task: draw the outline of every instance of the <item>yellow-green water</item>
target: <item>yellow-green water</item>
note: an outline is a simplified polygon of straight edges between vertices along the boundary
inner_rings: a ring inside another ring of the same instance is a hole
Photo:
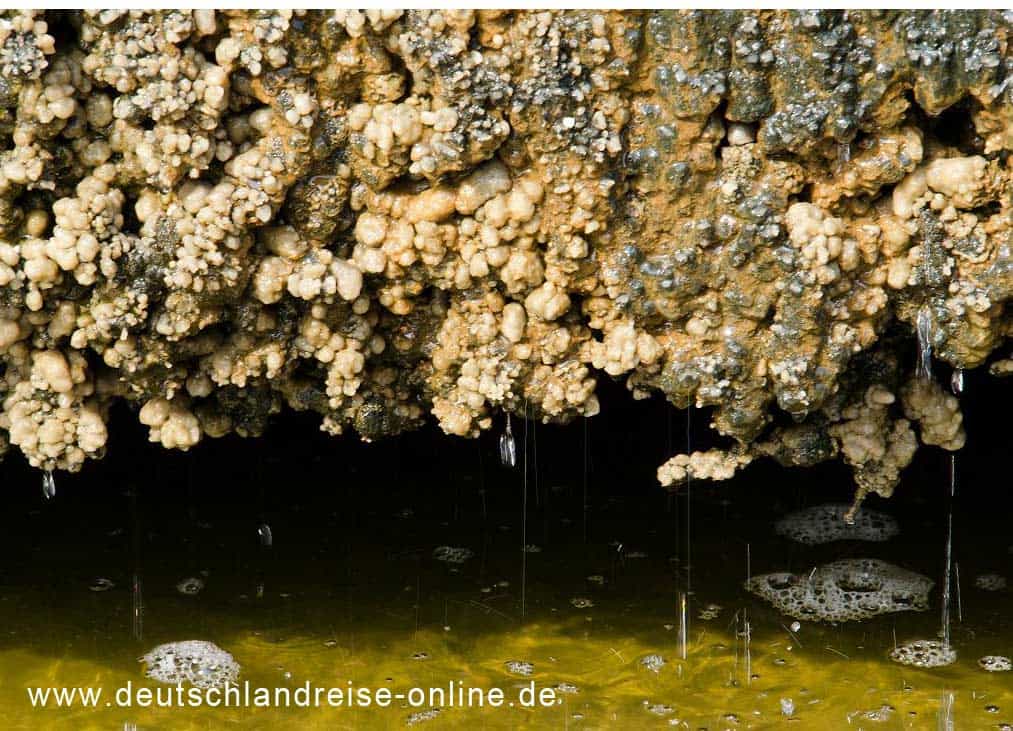
[[[961,604],[953,608],[953,641],[959,661],[945,669],[923,670],[897,665],[887,657],[895,641],[935,636],[940,627],[939,592],[934,590],[930,612],[896,614],[835,626],[804,622],[793,637],[791,621],[741,589],[748,553],[751,572],[804,568],[846,556],[884,558],[939,579],[943,536],[935,507],[923,505],[902,521],[903,533],[888,544],[846,544],[817,548],[798,547],[771,535],[770,520],[783,506],[770,506],[747,480],[737,494],[699,488],[692,503],[691,566],[686,567],[686,499],[668,500],[651,488],[630,498],[594,496],[585,544],[579,488],[552,491],[543,485],[538,504],[532,496],[526,537],[540,552],[520,554],[522,524],[512,491],[484,518],[475,494],[453,490],[449,497],[416,488],[347,506],[347,492],[273,510],[274,547],[258,547],[255,528],[261,517],[224,505],[174,510],[165,498],[142,498],[132,517],[126,499],[90,513],[86,496],[62,491],[52,505],[28,501],[10,512],[0,582],[0,726],[6,729],[406,728],[413,714],[429,709],[395,701],[389,708],[121,708],[104,704],[119,686],[160,687],[145,677],[138,657],[158,643],[203,638],[226,648],[242,666],[241,680],[264,687],[389,687],[395,692],[457,683],[505,690],[502,708],[456,708],[444,703],[437,717],[416,722],[418,728],[621,728],[986,729],[1013,721],[1013,673],[987,674],[976,665],[981,655],[1013,655],[1009,594],[975,590],[972,577],[1008,565],[1007,538],[992,525],[970,526],[956,540],[963,574]],[[98,709],[32,708],[26,687],[102,687],[105,694]],[[549,708],[523,708],[515,695],[533,680],[537,688],[575,685]],[[469,546],[475,556],[458,567],[432,560],[438,545]],[[679,595],[689,592],[686,659],[679,657]],[[205,570],[207,587],[196,596],[179,595],[175,582]],[[142,583],[141,639],[134,638],[132,577],[136,571]],[[509,673],[504,664],[517,659],[534,665],[530,678]],[[96,576],[110,577],[117,586],[100,594],[87,589]],[[656,673],[639,662],[652,653],[666,658]],[[713,619],[699,616],[710,603],[722,607]],[[790,718],[781,712],[787,698],[795,708]],[[576,608],[573,599],[589,599],[593,606]],[[748,654],[742,628],[750,622]]]
[[[579,689],[552,708],[444,709],[425,727],[548,728],[624,728],[676,726],[684,728],[775,728],[790,722],[781,713],[780,699],[793,699],[795,725],[804,728],[934,728],[945,694],[953,692],[955,728],[993,728],[1013,706],[1010,682],[977,669],[976,656],[995,651],[993,640],[956,632],[962,656],[956,665],[936,671],[906,668],[887,661],[883,640],[892,630],[891,621],[863,630],[840,630],[804,624],[794,641],[768,617],[758,621],[750,643],[749,676],[742,637],[735,638],[730,606],[716,620],[692,622],[687,660],[679,659],[674,602],[641,602],[622,597],[600,597],[592,609],[577,610],[562,601],[525,624],[499,613],[515,609],[507,596],[446,597],[443,617],[432,617],[440,608],[428,605],[417,630],[413,590],[373,608],[373,616],[346,620],[338,607],[330,617],[323,601],[299,608],[305,598],[267,599],[263,610],[237,609],[263,618],[248,628],[233,630],[227,613],[219,617],[194,615],[179,606],[163,615],[149,613],[151,643],[194,636],[212,639],[233,653],[243,666],[242,678],[260,686],[297,688],[308,680],[317,686],[413,687],[445,686],[452,680],[475,686],[504,688],[507,700],[531,679],[540,687],[568,683]],[[39,710],[30,707],[24,689],[27,685],[104,687],[106,694],[128,683],[156,686],[142,676],[137,659],[139,647],[108,621],[104,632],[57,624],[56,616],[97,619],[114,610],[112,592],[77,605],[43,609],[44,596],[3,604],[2,620],[8,635],[0,655],[0,704],[5,728],[120,728],[131,722],[139,728],[223,728],[240,724],[248,728],[402,728],[419,709],[396,703],[385,709],[160,709]],[[521,659],[535,666],[530,679],[508,674],[503,663]],[[637,662],[650,653],[661,653],[668,662],[655,674]],[[871,721],[864,713],[894,707],[886,721]],[[651,705],[668,705],[672,710],[656,716]]]

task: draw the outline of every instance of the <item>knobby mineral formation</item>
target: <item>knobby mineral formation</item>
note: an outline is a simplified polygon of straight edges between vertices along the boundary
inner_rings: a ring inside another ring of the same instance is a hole
[[[935,356],[955,368],[979,368],[1010,334],[1013,113],[1013,14],[996,11],[896,12],[119,11],[3,12],[0,37],[0,451],[13,444],[39,468],[73,470],[104,452],[110,405],[129,401],[155,441],[180,450],[230,432],[257,436],[283,407],[318,412],[323,430],[371,439],[413,428],[432,416],[449,435],[475,436],[503,410],[556,423],[597,413],[596,379],[621,377],[637,399],[661,392],[674,406],[706,409],[730,448],[676,456],[658,471],[662,482],[727,477],[760,455],[801,466],[840,456],[853,467],[859,492],[888,495],[920,442],[955,450],[964,440],[958,399],[915,372],[917,323]],[[990,364],[997,375],[1013,371],[1001,355]]]

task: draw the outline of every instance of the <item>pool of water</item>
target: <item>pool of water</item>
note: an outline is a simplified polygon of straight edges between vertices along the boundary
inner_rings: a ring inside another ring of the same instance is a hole
[[[897,515],[902,531],[889,542],[802,546],[775,535],[771,524],[786,511],[847,497],[850,487],[844,473],[812,474],[787,484],[780,469],[752,468],[730,483],[669,495],[641,474],[604,469],[605,451],[595,460],[548,450],[529,465],[525,506],[523,472],[495,465],[495,444],[489,439],[476,459],[449,468],[437,457],[418,452],[389,469],[347,463],[295,469],[283,459],[258,460],[250,453],[177,456],[126,477],[111,467],[85,477],[57,476],[57,497],[45,501],[36,474],[12,463],[1,467],[8,500],[0,566],[0,723],[5,728],[443,728],[963,728],[998,728],[1013,721],[1013,673],[986,673],[977,664],[982,655],[1013,655],[1010,593],[975,588],[976,575],[1009,572],[1011,542],[1005,514],[957,507],[950,639],[959,659],[947,668],[921,669],[898,665],[888,655],[898,642],[938,636],[942,619],[940,591],[947,525],[944,474],[936,485],[912,484],[926,473],[913,473],[895,502],[878,500],[872,507]],[[503,689],[502,707],[460,707],[447,699],[364,708],[126,708],[104,704],[119,686],[158,688],[137,658],[160,643],[192,639],[210,640],[231,653],[242,668],[239,679],[264,688],[338,687],[407,689],[458,686]],[[747,576],[783,569],[803,574],[821,563],[860,557],[881,558],[934,579],[928,611],[896,613],[835,625],[793,620],[742,588]],[[99,708],[32,708],[27,687],[102,687]],[[546,707],[524,707],[519,692],[531,684],[556,696]],[[438,560],[440,546],[469,549],[459,564]],[[191,576],[205,584],[197,594],[182,594],[175,585]],[[203,481],[211,458],[218,478],[232,470],[228,484]],[[93,591],[99,578],[113,582],[109,590]]]

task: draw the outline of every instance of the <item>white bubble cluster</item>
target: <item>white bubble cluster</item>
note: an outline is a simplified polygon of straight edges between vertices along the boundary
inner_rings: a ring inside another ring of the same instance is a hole
[[[206,641],[190,640],[159,645],[140,659],[147,665],[146,677],[168,684],[179,685],[186,683],[204,689],[220,687],[226,683],[236,683],[240,670],[240,665],[234,660],[233,656],[213,643]]]
[[[984,574],[976,577],[975,582],[976,588],[986,591],[1001,591],[1007,588],[1007,581],[1005,577],[997,574]]]
[[[956,661],[957,653],[952,647],[940,641],[934,640],[914,640],[896,647],[890,654],[890,658],[894,661],[906,665],[922,668],[933,668],[949,665]]]
[[[434,549],[432,556],[435,560],[452,564],[462,564],[474,556],[474,552],[470,548],[462,547],[440,546]]]
[[[1008,657],[995,655],[989,655],[979,659],[978,663],[981,668],[989,672],[1007,672],[1013,670],[1013,662]]]
[[[534,671],[534,667],[532,663],[524,661],[512,660],[504,664],[507,671],[508,672],[515,675],[528,676],[532,675]]]
[[[665,659],[659,654],[649,654],[639,659],[639,664],[648,670],[655,673],[659,673],[661,669],[666,663]]]

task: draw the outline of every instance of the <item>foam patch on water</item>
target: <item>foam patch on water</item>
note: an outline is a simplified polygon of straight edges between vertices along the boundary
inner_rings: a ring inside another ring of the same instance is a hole
[[[886,541],[898,534],[899,529],[895,520],[889,515],[865,508],[861,508],[855,513],[852,525],[844,521],[844,516],[851,508],[849,504],[828,503],[811,507],[788,514],[775,523],[775,533],[806,545],[818,545],[841,540],[855,540],[875,542]]]
[[[534,673],[534,667],[532,663],[524,661],[512,660],[504,664],[507,671],[508,672],[515,675],[530,676]]]
[[[770,602],[783,613],[801,620],[814,620],[834,623],[843,621],[862,620],[881,614],[910,610],[923,611],[928,608],[928,595],[934,583],[926,577],[877,559],[849,559],[835,562],[816,568],[806,575],[781,572],[758,575],[745,583],[746,589]]]
[[[890,654],[890,658],[896,662],[906,665],[922,668],[933,668],[949,665],[956,661],[958,653],[951,647],[938,640],[914,640],[896,647]]]
[[[473,557],[474,553],[471,549],[464,547],[440,546],[434,549],[432,556],[435,560],[452,564],[462,564]]]
[[[227,683],[236,683],[241,668],[230,654],[211,642],[194,640],[159,645],[140,659],[147,665],[146,677],[168,684],[179,685],[186,683],[204,689],[219,687]]]
[[[179,593],[186,595],[197,595],[204,587],[204,582],[202,579],[195,577],[188,577],[177,583],[176,588]]]
[[[674,708],[666,704],[660,703],[651,703],[645,700],[643,704],[648,713],[659,716],[665,716],[674,712]]]
[[[1008,657],[1002,656],[991,655],[985,656],[979,659],[978,663],[981,668],[989,672],[1007,672],[1013,670],[1013,662]]]
[[[984,574],[976,577],[975,582],[975,586],[979,589],[986,591],[1001,591],[1007,588],[1007,580],[1003,576],[996,574]]]
[[[431,708],[425,710],[416,712],[409,715],[406,722],[406,726],[413,726],[437,718],[441,712],[441,708]]]
[[[659,673],[666,663],[665,659],[660,654],[649,654],[639,659],[639,664],[648,670],[655,673]]]

